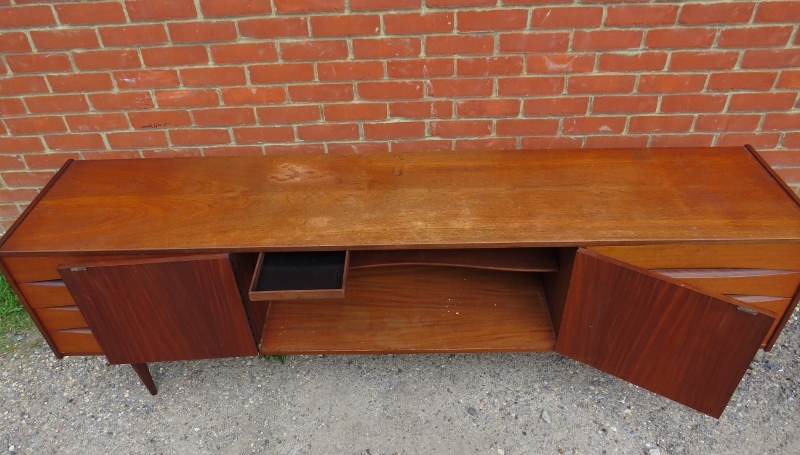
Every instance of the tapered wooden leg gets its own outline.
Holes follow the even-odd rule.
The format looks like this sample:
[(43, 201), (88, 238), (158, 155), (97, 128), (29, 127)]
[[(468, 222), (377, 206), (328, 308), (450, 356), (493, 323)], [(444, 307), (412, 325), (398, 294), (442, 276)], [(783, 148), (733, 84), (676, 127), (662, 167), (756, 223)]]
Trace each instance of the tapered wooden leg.
[(151, 395), (157, 395), (157, 389), (148, 367), (146, 363), (138, 363), (136, 364), (131, 364), (132, 367), (147, 388)]

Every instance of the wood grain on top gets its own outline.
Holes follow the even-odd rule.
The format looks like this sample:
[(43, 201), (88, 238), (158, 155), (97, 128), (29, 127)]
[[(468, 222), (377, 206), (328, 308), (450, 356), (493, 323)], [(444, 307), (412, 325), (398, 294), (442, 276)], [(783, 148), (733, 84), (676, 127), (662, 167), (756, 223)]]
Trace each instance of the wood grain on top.
[(283, 155), (279, 156), (80, 161), (71, 164), (1, 247), (0, 252), (198, 251), (243, 251), (263, 249), (351, 249), (552, 246), (671, 242), (774, 241), (800, 239), (800, 208), (746, 148), (664, 148), (473, 152), (388, 153), (356, 155)]

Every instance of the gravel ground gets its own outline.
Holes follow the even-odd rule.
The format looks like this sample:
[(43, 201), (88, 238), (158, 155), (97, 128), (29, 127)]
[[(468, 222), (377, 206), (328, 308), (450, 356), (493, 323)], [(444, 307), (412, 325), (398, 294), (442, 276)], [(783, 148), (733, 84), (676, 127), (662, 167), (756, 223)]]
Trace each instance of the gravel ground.
[(353, 356), (291, 356), (284, 363), (258, 358), (166, 363), (150, 365), (160, 393), (152, 398), (129, 366), (109, 366), (103, 357), (55, 359), (35, 332), (30, 332), (0, 359), (0, 453), (150, 454), (199, 453), (354, 454), (615, 454), (800, 454), (800, 413), (796, 403), (800, 386), (800, 326), (795, 315), (771, 353), (759, 352), (720, 421), (710, 418), (556, 354), (415, 355)]

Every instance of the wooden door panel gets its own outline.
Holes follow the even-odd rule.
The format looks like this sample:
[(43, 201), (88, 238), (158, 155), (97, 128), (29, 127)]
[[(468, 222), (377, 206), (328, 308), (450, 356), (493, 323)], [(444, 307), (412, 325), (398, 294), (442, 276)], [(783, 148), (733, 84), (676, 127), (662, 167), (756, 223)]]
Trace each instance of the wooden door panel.
[(580, 248), (577, 253), (556, 347), (557, 352), (712, 416), (720, 416), (774, 321), (773, 317), (759, 313), (754, 315), (739, 309), (734, 301), (701, 292), (650, 272)]
[(137, 363), (256, 355), (257, 351), (228, 255), (227, 254), (65, 265), (58, 268), (60, 273), (108, 359), (112, 363)]

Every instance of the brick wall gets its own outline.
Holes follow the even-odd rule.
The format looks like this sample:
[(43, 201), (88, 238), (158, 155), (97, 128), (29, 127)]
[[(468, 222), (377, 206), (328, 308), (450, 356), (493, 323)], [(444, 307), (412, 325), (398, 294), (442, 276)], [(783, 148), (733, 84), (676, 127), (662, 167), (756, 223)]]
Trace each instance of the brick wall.
[(717, 1), (701, 2), (573, 0), (182, 0), (74, 1), (0, 0), (0, 227), (5, 230), (66, 158), (112, 158), (279, 153), (339, 153), (435, 149), (719, 145), (754, 144), (791, 185), (800, 185), (800, 35), (800, 1)]

